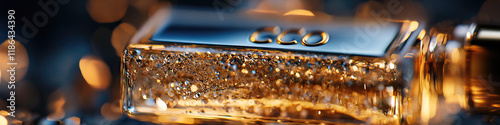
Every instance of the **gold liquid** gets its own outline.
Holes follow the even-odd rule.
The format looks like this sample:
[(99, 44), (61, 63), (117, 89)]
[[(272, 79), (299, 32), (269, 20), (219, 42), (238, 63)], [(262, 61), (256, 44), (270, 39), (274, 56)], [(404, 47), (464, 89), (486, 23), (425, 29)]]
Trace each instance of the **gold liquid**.
[(144, 120), (161, 123), (202, 123), (209, 121), (228, 123), (236, 122), (241, 123), (351, 123), (355, 124), (372, 123), (399, 123), (401, 118), (402, 90), (402, 74), (398, 72), (396, 62), (379, 58), (317, 54), (250, 49), (224, 48), (184, 45), (131, 44), (126, 50), (122, 59), (122, 79), (123, 95), (122, 102), (123, 110), (130, 116)]

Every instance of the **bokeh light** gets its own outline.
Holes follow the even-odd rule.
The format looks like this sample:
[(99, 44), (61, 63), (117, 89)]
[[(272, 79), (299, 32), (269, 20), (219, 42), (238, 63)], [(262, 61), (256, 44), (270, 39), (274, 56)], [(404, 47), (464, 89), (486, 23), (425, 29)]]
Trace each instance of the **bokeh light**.
[(311, 11), (302, 9), (295, 9), (297, 10), (292, 10), (285, 13), (284, 16), (291, 15), (307, 16), (314, 16), (314, 15)]
[(8, 124), (7, 120), (4, 116), (0, 116), (0, 125), (7, 125)]
[(109, 86), (111, 78), (111, 74), (109, 68), (104, 61), (103, 61), (99, 58), (95, 56), (89, 55), (87, 55), (82, 58), (79, 63), (80, 71), (84, 78), (90, 86), (96, 89), (100, 90), (105, 89)]
[(65, 117), (64, 105), (66, 104), (66, 100), (62, 92), (62, 90), (55, 90), (49, 97), (49, 103), (48, 108), (52, 113), (47, 116), (47, 120), (52, 121), (57, 121)]
[(155, 5), (158, 1), (159, 0), (130, 0), (128, 1), (130, 5), (131, 6), (135, 8), (142, 13), (147, 13), (151, 7), (151, 6)]
[(9, 81), (9, 79), (10, 75), (5, 75), (10, 73), (6, 71), (12, 66), (15, 66), (15, 80), (17, 81), (21, 81), (24, 77), (28, 71), (29, 59), (27, 51), (23, 44), (17, 41), (15, 43), (15, 60), (14, 62), (18, 64), (16, 65), (8, 65), (8, 63), (13, 63), (13, 62), (9, 60), (8, 51), (7, 52), (9, 44), (10, 46), (9, 40), (5, 40), (0, 46), (0, 50), (4, 50), (5, 51), (0, 51), (0, 69), (2, 69), (0, 74), (4, 75), (0, 75), (4, 81)]
[(8, 114), (8, 112), (4, 110), (1, 110), (0, 113), (1, 116), (7, 116)]
[(111, 38), (111, 42), (113, 46), (116, 51), (116, 54), (120, 57), (123, 53), (124, 48), (129, 44), (129, 41), (133, 35), (137, 32), (137, 29), (132, 25), (128, 23), (122, 23), (119, 25), (113, 30)]
[(80, 125), (81, 121), (82, 120), (78, 117), (72, 117), (65, 119), (65, 124), (72, 125)]
[(103, 104), (101, 107), (101, 115), (107, 120), (111, 121), (119, 119), (122, 115), (122, 113), (120, 107), (118, 103), (111, 103), (110, 102)]
[(102, 23), (110, 23), (115, 22), (123, 18), (127, 11), (128, 5), (127, 0), (88, 0), (87, 5), (87, 10), (92, 19), (97, 22)]

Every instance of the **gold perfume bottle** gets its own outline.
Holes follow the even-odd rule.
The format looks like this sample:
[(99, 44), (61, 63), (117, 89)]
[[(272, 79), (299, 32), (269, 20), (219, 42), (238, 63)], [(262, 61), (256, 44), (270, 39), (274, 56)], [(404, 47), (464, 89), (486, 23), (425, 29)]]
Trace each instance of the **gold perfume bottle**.
[[(156, 13), (132, 39), (130, 44), (124, 51), (121, 66), (122, 100), (121, 104), (124, 112), (132, 118), (159, 123), (184, 123), (188, 124), (219, 123), (256, 123), (309, 123), (324, 124), (335, 123), (371, 124), (429, 123), (436, 113), (437, 99), (444, 95), (451, 102), (457, 102), (459, 108), (474, 107), (482, 112), (482, 106), (479, 100), (468, 101), (467, 98), (496, 98), (496, 95), (485, 95), (475, 90), (473, 74), (476, 68), (471, 68), (471, 56), (464, 53), (476, 50), (473, 46), (466, 47), (474, 37), (476, 25), (456, 30), (465, 33), (463, 41), (451, 39), (461, 33), (451, 34), (441, 33), (435, 30), (423, 30), (425, 26), (422, 22), (403, 20), (365, 21), (336, 18), (306, 14), (283, 15), (249, 12), (224, 14), (224, 21), (215, 12), (177, 8), (165, 8)], [(476, 51), (467, 54), (478, 54)]]

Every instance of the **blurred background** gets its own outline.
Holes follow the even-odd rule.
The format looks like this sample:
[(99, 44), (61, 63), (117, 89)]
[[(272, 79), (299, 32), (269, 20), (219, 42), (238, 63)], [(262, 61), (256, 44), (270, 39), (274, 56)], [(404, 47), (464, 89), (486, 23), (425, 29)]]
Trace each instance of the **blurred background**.
[[(326, 15), (359, 18), (374, 18), (370, 12), (390, 11), (395, 9), (402, 11), (395, 14), (388, 14), (394, 19), (424, 20), (433, 26), (444, 27), (451, 27), (462, 23), (479, 22), (485, 24), (500, 24), (500, 0), (351, 0), (254, 0), (250, 1), (236, 0), (2, 0), (0, 4), (0, 44), (0, 99), (0, 125), (9, 123), (14, 124), (41, 124), (45, 125), (64, 124), (153, 124), (135, 120), (123, 115), (119, 106), (120, 92), (120, 56), (128, 41), (155, 11), (164, 6), (188, 6), (194, 8), (207, 8), (214, 11), (222, 11), (232, 13), (244, 12), (254, 10), (284, 13), (292, 10), (303, 9)], [(16, 118), (7, 116), (8, 112), (6, 99), (10, 97), (8, 88), (7, 41), (7, 10), (15, 10), (16, 32), (16, 60), (18, 64), (16, 68), (16, 110)], [(471, 116), (465, 115), (460, 123), (491, 123), (481, 116)]]

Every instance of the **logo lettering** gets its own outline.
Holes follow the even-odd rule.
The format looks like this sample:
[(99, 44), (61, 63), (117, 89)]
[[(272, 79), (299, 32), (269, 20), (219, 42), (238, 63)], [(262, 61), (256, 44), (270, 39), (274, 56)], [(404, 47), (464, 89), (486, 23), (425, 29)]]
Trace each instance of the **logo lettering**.
[[(306, 30), (304, 28), (294, 29), (287, 29), (282, 32), (281, 32), (279, 27), (277, 26), (273, 26), (271, 27), (266, 27), (258, 29), (251, 34), (250, 37), (250, 41), (256, 43), (270, 43), (273, 41), (270, 37), (265, 40), (259, 40), (257, 39), (260, 34), (265, 32), (269, 32), (273, 35), (277, 35), (276, 40), (277, 44), (287, 45), (291, 45), (296, 44), (299, 42), (297, 40), (285, 41), (283, 39), (286, 35), (290, 34), (294, 34), (302, 37), (301, 41), (300, 39), (302, 45), (309, 46), (317, 46), (325, 44), (329, 41), (329, 35), (327, 32), (321, 31), (312, 31), (306, 34)], [(309, 42), (308, 41), (309, 38), (316, 35), (321, 36), (321, 40), (318, 42), (313, 43)]]

